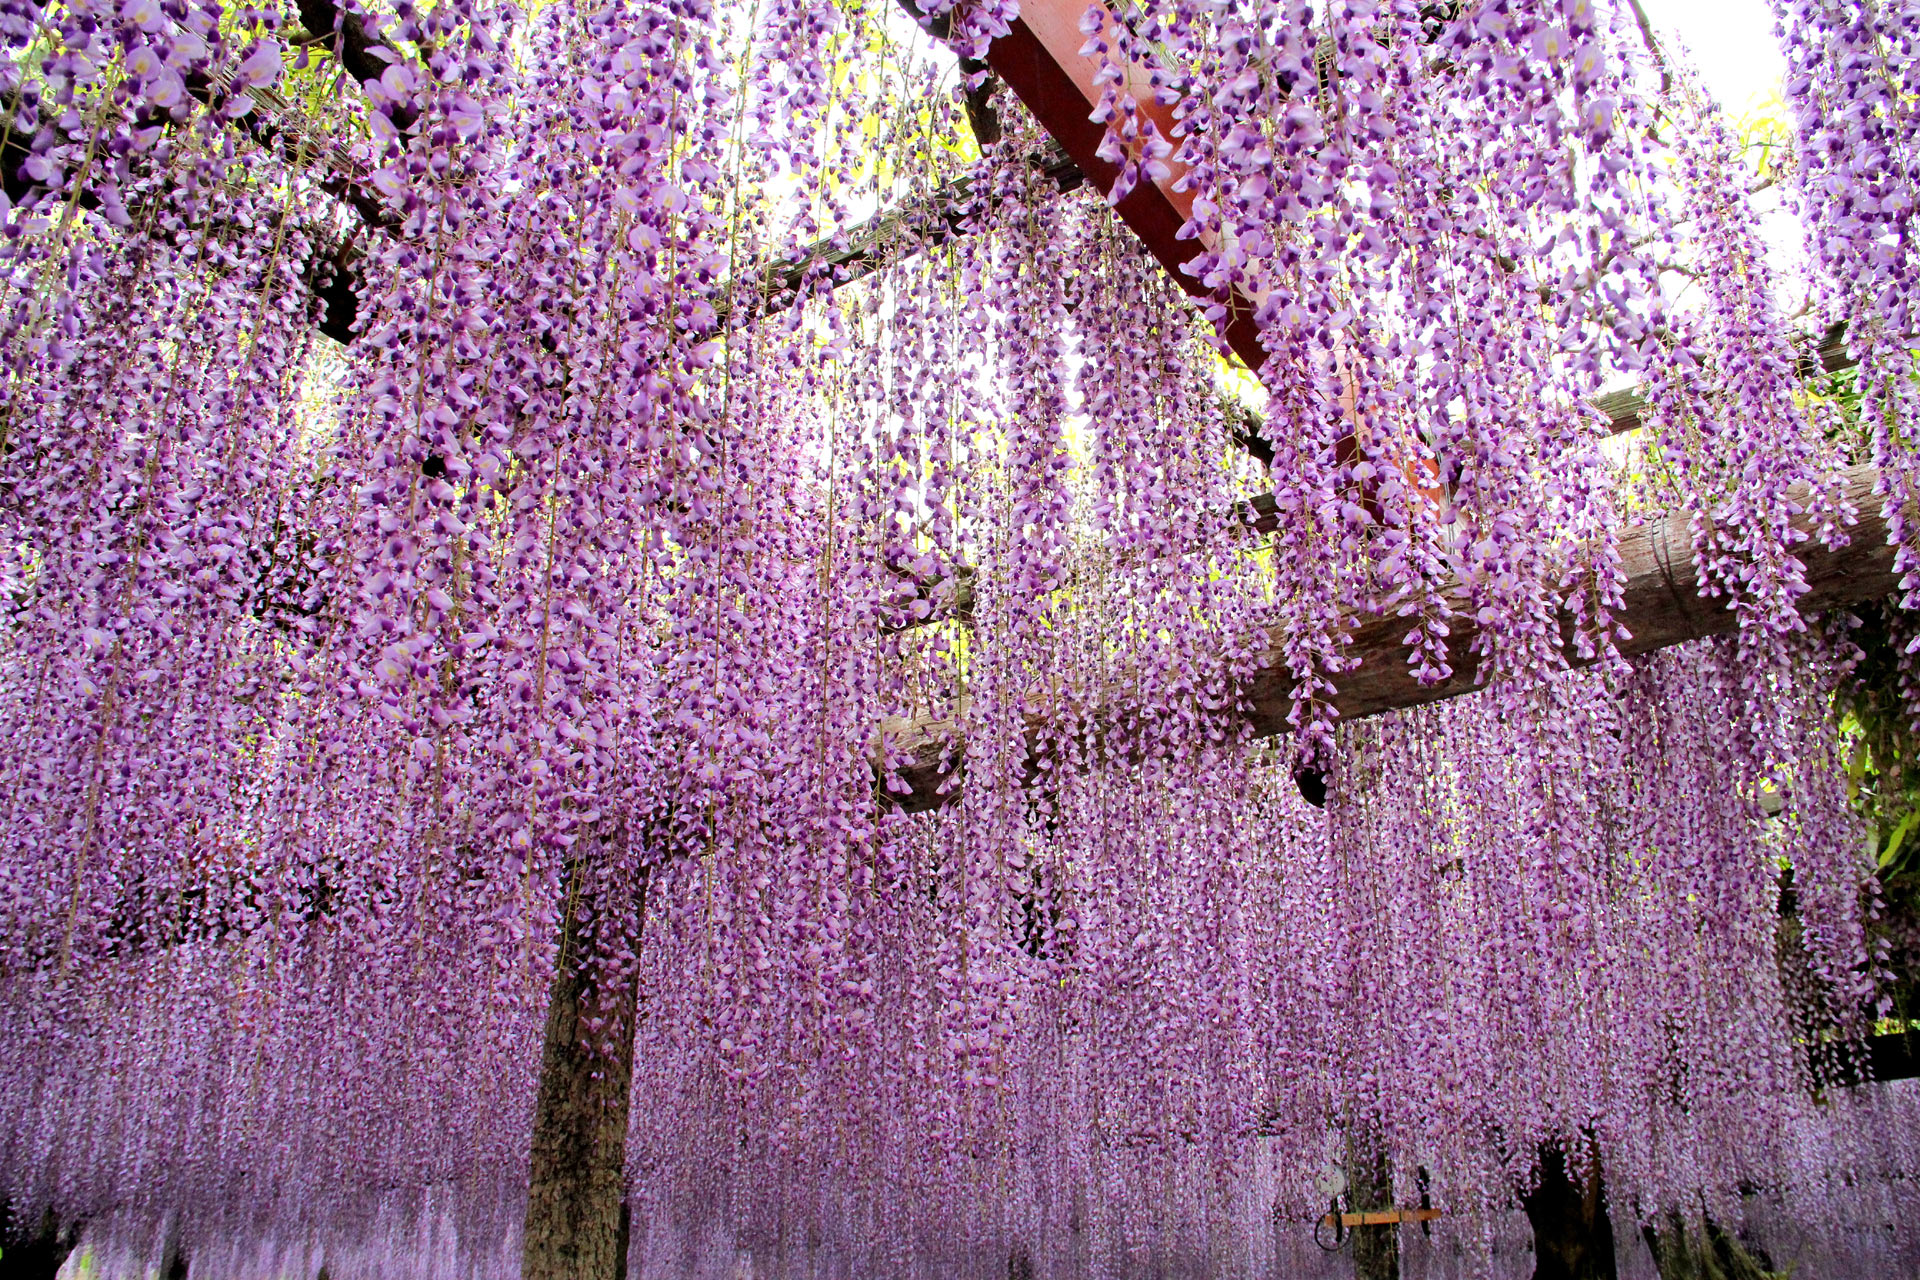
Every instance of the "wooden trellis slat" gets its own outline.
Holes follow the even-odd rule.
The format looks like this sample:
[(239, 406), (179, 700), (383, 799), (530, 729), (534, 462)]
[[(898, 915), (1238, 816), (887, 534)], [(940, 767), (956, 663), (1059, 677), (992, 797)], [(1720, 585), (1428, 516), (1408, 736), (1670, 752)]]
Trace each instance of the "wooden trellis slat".
[(1442, 1216), (1441, 1210), (1433, 1208), (1408, 1208), (1357, 1212), (1344, 1212), (1337, 1215), (1330, 1213), (1322, 1216), (1320, 1223), (1323, 1228), (1337, 1228), (1342, 1230), (1363, 1226), (1397, 1225), (1403, 1223), (1430, 1222)]

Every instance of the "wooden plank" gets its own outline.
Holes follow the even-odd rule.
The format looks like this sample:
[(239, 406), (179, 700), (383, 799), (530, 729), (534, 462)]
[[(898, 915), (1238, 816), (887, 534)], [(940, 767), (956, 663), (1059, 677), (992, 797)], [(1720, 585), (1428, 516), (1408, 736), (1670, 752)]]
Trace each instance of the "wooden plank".
[[(720, 307), (714, 330), (723, 330), (734, 313), (744, 321), (791, 307), (804, 298), (808, 279), (824, 277), (833, 289), (848, 284), (971, 232), (972, 182), (963, 176), (942, 184), (926, 196), (909, 199), (835, 235), (825, 237), (749, 276), (751, 291)], [(1055, 144), (1030, 157), (1032, 165), (1064, 192), (1076, 189), (1085, 180), (1076, 164)]]
[(1400, 1209), (1342, 1213), (1337, 1216), (1331, 1213), (1322, 1216), (1320, 1223), (1322, 1227), (1345, 1229), (1360, 1226), (1392, 1225), (1433, 1221), (1443, 1215), (1440, 1210), (1431, 1208)]
[[(1723, 600), (1700, 596), (1688, 517), (1681, 515), (1630, 530), (1621, 537), (1621, 559), (1627, 582), (1618, 621), (1632, 633), (1619, 647), (1630, 656), (1693, 640), (1733, 632), (1738, 622)], [(1360, 665), (1339, 677), (1334, 703), (1342, 718), (1355, 719), (1472, 693), (1478, 660), (1468, 649), (1477, 631), (1471, 617), (1452, 618), (1447, 650), (1455, 674), (1438, 685), (1421, 685), (1409, 671), (1403, 638), (1415, 623), (1405, 616), (1353, 618), (1348, 652)], [(1845, 473), (1845, 494), (1861, 514), (1846, 546), (1830, 551), (1814, 541), (1797, 547), (1809, 589), (1798, 604), (1804, 615), (1882, 598), (1897, 588), (1894, 555), (1874, 490), (1877, 469), (1863, 464)], [(959, 795), (959, 779), (941, 765), (942, 756), (964, 757), (960, 727), (946, 720), (894, 720), (880, 726), (875, 743), (876, 762), (887, 748), (906, 753), (902, 791), (881, 785), (881, 796), (909, 812), (937, 808)], [(1251, 708), (1248, 719), (1256, 737), (1285, 733), (1293, 685), (1280, 662), (1282, 636), (1277, 629), (1270, 637), (1265, 666), (1242, 692)], [(1034, 720), (1029, 742), (1040, 742), (1044, 721)], [(1038, 774), (1037, 744), (1028, 768)], [(1124, 714), (1124, 700), (1116, 698), (1116, 714)]]
[[(1796, 361), (1796, 370), (1803, 379), (1853, 368), (1857, 363), (1845, 345), (1845, 322), (1835, 322)], [(1618, 434), (1645, 426), (1645, 415), (1650, 406), (1638, 389), (1626, 389), (1605, 394), (1593, 403), (1608, 418), (1609, 431)]]

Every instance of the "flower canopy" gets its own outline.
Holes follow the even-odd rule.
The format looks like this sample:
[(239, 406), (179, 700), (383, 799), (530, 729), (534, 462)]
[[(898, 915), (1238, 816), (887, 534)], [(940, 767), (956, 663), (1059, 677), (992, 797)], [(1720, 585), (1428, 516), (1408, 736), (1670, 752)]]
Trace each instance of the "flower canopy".
[[(1777, 1), (1791, 71), (1774, 167), (1758, 178), (1740, 133), (1626, 0), (1163, 0), (1072, 8), (1093, 149), (1063, 156), (1005, 68), (1012, 44), (1062, 16), (1005, 0), (905, 11), (884, 0), (560, 0), (224, 7), (215, 0), (0, 0), (0, 352), (0, 1192), (18, 1222), (79, 1221), (94, 1266), (132, 1274), (173, 1250), (200, 1276), (512, 1274), (520, 1268), (565, 974), (587, 974), (572, 1043), (616, 1083), (625, 1262), (641, 1275), (1309, 1274), (1330, 1200), (1439, 1208), (1408, 1268), (1492, 1268), (1554, 1157), (1597, 1186), (1622, 1229), (1681, 1218), (1793, 1240), (1811, 1271), (1891, 1275), (1917, 1262), (1912, 1087), (1862, 1083), (1902, 982), (1880, 788), (1905, 729), (1919, 558), (1920, 7)], [(1774, 278), (1751, 195), (1786, 183), (1807, 230), (1806, 304)], [(1869, 734), (1862, 681), (1885, 665), (1888, 737)]]

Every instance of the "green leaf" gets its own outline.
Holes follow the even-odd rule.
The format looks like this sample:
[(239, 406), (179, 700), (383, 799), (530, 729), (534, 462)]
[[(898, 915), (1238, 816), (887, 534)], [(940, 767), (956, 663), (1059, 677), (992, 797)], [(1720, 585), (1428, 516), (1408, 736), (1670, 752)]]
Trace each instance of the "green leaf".
[(1883, 870), (1893, 865), (1906, 838), (1920, 818), (1920, 810), (1909, 810), (1892, 831), (1879, 858), (1879, 865)]

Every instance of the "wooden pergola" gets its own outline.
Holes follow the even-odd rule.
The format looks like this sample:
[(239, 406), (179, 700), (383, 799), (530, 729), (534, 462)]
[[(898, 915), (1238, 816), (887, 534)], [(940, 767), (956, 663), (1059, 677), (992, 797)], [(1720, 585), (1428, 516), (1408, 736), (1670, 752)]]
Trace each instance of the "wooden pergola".
[[(1011, 89), (1050, 135), (1076, 173), (1104, 195), (1112, 191), (1121, 169), (1100, 154), (1107, 128), (1089, 118), (1103, 96), (1082, 18), (1097, 10), (1104, 18), (1100, 38), (1116, 49), (1126, 20), (1105, 2), (1090, 7), (1078, 0), (1024, 0), (1019, 17), (988, 47), (983, 65)], [(1682, 515), (1631, 530), (1623, 537), (1624, 607), (1617, 619), (1632, 635), (1619, 648), (1629, 656), (1735, 630), (1738, 620), (1723, 601), (1701, 596), (1689, 520)], [(1223, 348), (1255, 371), (1265, 362), (1254, 299), (1234, 287), (1224, 302), (1189, 269), (1207, 247), (1200, 236), (1181, 237), (1193, 214), (1192, 195), (1179, 189), (1185, 168), (1170, 159), (1165, 177), (1143, 177), (1113, 208), (1115, 213), (1184, 291), (1202, 305)], [(1349, 652), (1358, 665), (1338, 678), (1334, 706), (1350, 720), (1454, 697), (1478, 688), (1478, 660), (1472, 649), (1476, 629), (1469, 613), (1452, 618), (1447, 652), (1454, 675), (1437, 684), (1421, 684), (1412, 673), (1402, 638), (1408, 624), (1402, 617), (1355, 617), (1348, 628)], [(1813, 541), (1799, 547), (1809, 589), (1797, 604), (1806, 615), (1883, 598), (1899, 585), (1870, 467), (1860, 465), (1847, 474), (1845, 495), (1861, 516), (1846, 546), (1832, 551)], [(911, 812), (939, 807), (958, 793), (942, 763), (959, 757), (957, 725), (924, 718), (882, 725), (875, 755), (892, 760), (906, 790), (888, 789), (889, 798)], [(1284, 733), (1293, 687), (1280, 661), (1282, 636), (1274, 635), (1263, 670), (1240, 694), (1257, 738)], [(1177, 122), (1156, 96), (1157, 69), (1129, 59), (1124, 87), (1163, 138), (1173, 138)], [(1641, 427), (1644, 401), (1625, 392), (1596, 405), (1616, 433)], [(1834, 370), (1848, 362), (1837, 333), (1807, 358), (1810, 366)], [(1251, 454), (1270, 464), (1273, 452), (1256, 427), (1240, 436)], [(1246, 514), (1255, 528), (1272, 530), (1276, 521), (1270, 498)], [(868, 257), (848, 257), (858, 275)], [(1056, 159), (1052, 167), (1057, 180), (1065, 167)]]
[[(595, 991), (589, 973), (564, 964), (553, 980), (536, 1117), (523, 1274), (525, 1280), (615, 1280), (626, 1273), (624, 1162), (636, 993)], [(1088, 183), (1105, 196), (1121, 171), (1100, 154), (1107, 130), (1088, 117), (1102, 96), (1081, 26), (1086, 0), (1023, 0), (1020, 17), (964, 70), (998, 76), (1044, 127), (1055, 145), (1033, 161), (1063, 191)], [(773, 264), (719, 316), (722, 325), (790, 306), (823, 284), (835, 288), (966, 232), (967, 183), (962, 179)], [(1623, 536), (1624, 606), (1615, 619), (1632, 634), (1618, 648), (1629, 656), (1733, 631), (1738, 620), (1722, 599), (1701, 594), (1688, 518), (1673, 517), (1630, 530)], [(1181, 236), (1193, 216), (1192, 197), (1178, 188), (1184, 170), (1171, 162), (1164, 177), (1143, 176), (1113, 211), (1204, 313), (1221, 350), (1255, 371), (1265, 362), (1254, 299), (1238, 288), (1216, 293), (1187, 268), (1208, 248), (1201, 236)], [(1338, 678), (1334, 706), (1345, 719), (1360, 718), (1458, 696), (1479, 687), (1471, 617), (1453, 618), (1448, 647), (1453, 674), (1438, 684), (1421, 684), (1408, 668), (1404, 617), (1355, 616), (1347, 630), (1348, 651), (1358, 664)], [(1848, 471), (1843, 491), (1860, 516), (1843, 547), (1801, 543), (1807, 587), (1797, 606), (1807, 614), (1880, 600), (1899, 586), (1871, 466)], [(878, 797), (909, 812), (934, 810), (960, 795), (963, 729), (951, 721), (923, 717), (878, 725), (872, 745)], [(1585, 1256), (1611, 1229), (1595, 1188), (1573, 1184), (1561, 1159), (1557, 1175), (1525, 1200), (1541, 1257)], [(1292, 692), (1275, 635), (1264, 666), (1238, 695), (1258, 738), (1283, 733)], [(323, 330), (345, 342), (353, 322), (352, 260), (342, 258), (332, 279), (316, 282), (330, 309)], [(1172, 138), (1176, 121), (1156, 97), (1154, 68), (1129, 59), (1124, 88), (1163, 138)], [(1905, 1037), (1884, 1035), (1869, 1042), (1868, 1077), (1887, 1081), (1920, 1074)], [(1641, 427), (1646, 404), (1630, 391), (1603, 398), (1594, 406), (1615, 433)], [(1850, 362), (1837, 330), (1802, 358), (1802, 373), (1841, 369)], [(628, 1045), (628, 1058), (611, 1063), (580, 1047), (588, 1020)], [(332, 34), (342, 18), (331, 0), (301, 0), (302, 18), (317, 37)], [(377, 202), (349, 186), (338, 191), (374, 233), (391, 233)], [(998, 127), (982, 90), (969, 94), (969, 116), (984, 143), (998, 139)], [(343, 59), (355, 76), (372, 40), (348, 21)], [(1237, 437), (1250, 456), (1271, 465), (1267, 428), (1255, 422)], [(1273, 501), (1255, 498), (1242, 516), (1257, 530), (1277, 528)], [(1360, 1205), (1361, 1231), (1405, 1216), (1389, 1205)], [(1126, 20), (1110, 4), (1097, 6), (1110, 46)], [(1039, 753), (1052, 725), (1039, 718), (1029, 723), (1029, 751)], [(926, 21), (909, 0), (899, 2), (936, 35), (948, 35), (945, 16)], [(1571, 618), (1564, 637), (1572, 660)]]
[[(590, 974), (563, 965), (553, 981), (536, 1121), (527, 1235), (527, 1280), (612, 1280), (625, 1274), (624, 1155), (635, 1004), (632, 993), (595, 992)], [(1090, 10), (1085, 0), (1022, 0), (1021, 16), (986, 49), (983, 67), (1007, 86), (1044, 127), (1059, 149), (1038, 162), (1063, 189), (1087, 182), (1104, 195), (1112, 191), (1121, 169), (1100, 154), (1107, 130), (1088, 117), (1102, 95), (1081, 23)], [(1689, 520), (1681, 515), (1634, 528), (1623, 537), (1624, 605), (1616, 620), (1632, 634), (1619, 648), (1630, 656), (1733, 631), (1738, 619), (1721, 598), (1702, 595)], [(1208, 247), (1202, 236), (1181, 236), (1193, 219), (1193, 196), (1179, 189), (1183, 170), (1176, 162), (1163, 177), (1144, 176), (1114, 207), (1115, 214), (1203, 311), (1222, 350), (1256, 371), (1266, 359), (1256, 318), (1259, 301), (1237, 288), (1216, 292), (1188, 269)], [(1452, 698), (1478, 687), (1473, 623), (1465, 611), (1456, 615), (1447, 645), (1453, 674), (1439, 684), (1421, 684), (1408, 668), (1404, 617), (1355, 616), (1348, 627), (1348, 651), (1358, 665), (1338, 677), (1334, 706), (1348, 720)], [(823, 243), (767, 272), (752, 309), (767, 310), (807, 295), (806, 282), (823, 276), (839, 284), (967, 230), (953, 212), (966, 192), (946, 190)], [(1861, 515), (1846, 545), (1833, 550), (1812, 539), (1798, 546), (1808, 588), (1797, 605), (1807, 615), (1882, 599), (1899, 586), (1871, 466), (1848, 471), (1844, 494)], [(934, 810), (960, 794), (951, 762), (964, 758), (963, 729), (952, 721), (926, 718), (881, 724), (872, 743), (879, 798), (908, 811)], [(1263, 667), (1237, 695), (1257, 738), (1284, 733), (1293, 690), (1280, 657), (1283, 637), (1275, 634)], [(379, 74), (363, 19), (345, 17), (331, 0), (300, 0), (299, 13), (314, 39), (341, 36), (343, 66), (358, 80)], [(329, 311), (322, 330), (344, 341), (352, 336), (352, 261), (343, 257), (315, 284)], [(1156, 68), (1129, 60), (1124, 88), (1162, 137), (1173, 138), (1177, 122), (1156, 97)], [(625, 1031), (628, 1061), (611, 1063), (580, 1048), (582, 1026), (595, 1019)], [(1880, 1080), (1917, 1074), (1903, 1038), (1888, 1037), (1871, 1045), (1870, 1070)], [(395, 229), (378, 202), (342, 178), (326, 188), (354, 208), (375, 235)], [(1642, 404), (1625, 394), (1599, 405), (1617, 432), (1641, 426)], [(1835, 335), (1807, 357), (1809, 369), (1838, 368), (1846, 358)], [(1271, 464), (1273, 452), (1256, 426), (1241, 436), (1250, 455)], [(1270, 498), (1244, 513), (1253, 528), (1272, 530), (1276, 519)], [(1107, 38), (1125, 28), (1122, 14), (1104, 2), (1095, 7)], [(1029, 748), (1038, 753), (1052, 726), (1040, 718), (1029, 723)], [(1565, 1214), (1567, 1232), (1597, 1230), (1590, 1202), (1583, 1222)], [(976, 94), (975, 128), (989, 129)], [(1381, 1209), (1380, 1221), (1398, 1221), (1398, 1210)]]

